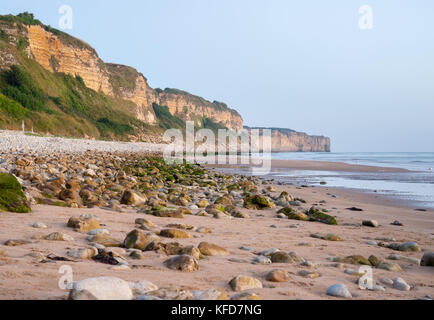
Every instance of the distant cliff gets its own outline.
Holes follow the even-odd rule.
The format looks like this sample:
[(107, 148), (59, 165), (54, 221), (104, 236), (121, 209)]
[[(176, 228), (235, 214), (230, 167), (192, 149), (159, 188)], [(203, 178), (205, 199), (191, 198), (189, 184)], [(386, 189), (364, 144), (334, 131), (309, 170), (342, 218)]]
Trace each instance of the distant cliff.
[[(331, 152), (331, 143), (330, 138), (322, 136), (311, 136), (305, 133), (297, 132), (293, 130), (280, 128), (271, 128), (249, 127), (244, 128), (248, 130), (255, 129), (270, 129), (272, 136), (271, 143), (272, 152)], [(262, 140), (260, 140), (260, 145), (262, 145)]]

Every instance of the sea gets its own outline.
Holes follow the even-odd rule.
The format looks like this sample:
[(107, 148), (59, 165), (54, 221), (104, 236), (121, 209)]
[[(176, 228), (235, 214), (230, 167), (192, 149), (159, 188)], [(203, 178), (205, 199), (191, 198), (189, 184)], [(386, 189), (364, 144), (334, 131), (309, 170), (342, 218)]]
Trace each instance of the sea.
[(408, 170), (408, 172), (350, 172), (293, 170), (287, 169), (273, 172), (270, 174), (278, 179), (290, 180), (296, 184), (314, 185), (330, 187), (340, 187), (358, 190), (369, 193), (381, 194), (389, 197), (407, 201), (411, 206), (434, 209), (434, 152), (408, 153), (404, 152), (394, 153), (362, 152), (364, 153), (272, 153), (272, 159), (287, 160), (303, 160), (339, 162), (351, 164), (399, 168)]

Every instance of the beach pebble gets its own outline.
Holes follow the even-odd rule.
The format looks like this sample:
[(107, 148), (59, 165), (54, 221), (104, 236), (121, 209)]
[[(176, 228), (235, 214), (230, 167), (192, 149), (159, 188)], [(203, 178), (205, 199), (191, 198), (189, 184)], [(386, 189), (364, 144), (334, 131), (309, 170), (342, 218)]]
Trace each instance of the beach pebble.
[(90, 231), (87, 233), (90, 235), (104, 234), (108, 234), (106, 235), (110, 234), (109, 230), (105, 229), (94, 229)]
[(131, 259), (140, 260), (144, 259), (145, 257), (143, 253), (139, 250), (135, 250), (131, 252), (129, 256)]
[(387, 290), (382, 286), (378, 285), (377, 285), (375, 285), (369, 290), (374, 291), (381, 291), (383, 292)]
[(398, 250), (401, 251), (409, 251), (418, 252), (422, 251), (421, 247), (415, 242), (407, 242), (400, 245), (399, 244)]
[(327, 288), (326, 294), (331, 296), (343, 298), (349, 299), (347, 298), (352, 298), (352, 295), (344, 284), (335, 284)]
[(398, 277), (393, 280), (393, 288), (394, 288), (401, 291), (409, 291), (411, 289), (410, 285), (407, 284), (403, 279)]
[(164, 264), (167, 268), (184, 272), (191, 272), (199, 270), (199, 266), (198, 261), (194, 258), (190, 256), (186, 255), (180, 255), (167, 259), (164, 263)]
[(321, 276), (318, 272), (306, 270), (301, 270), (298, 274), (303, 277), (311, 279), (313, 279), (317, 278)]
[(204, 291), (193, 291), (194, 296), (196, 301), (197, 300), (213, 301), (222, 300), (228, 300), (228, 297), (224, 291), (219, 289), (211, 288)]
[(367, 241), (367, 244), (370, 245), (376, 246), (379, 244), (375, 241)]
[(276, 248), (269, 248), (271, 249), (267, 249), (261, 252), (260, 254), (264, 256), (270, 256), (274, 253), (279, 252), (280, 250)]
[(199, 227), (196, 231), (196, 232), (204, 234), (208, 234), (213, 232), (212, 231), (210, 228), (204, 227)]
[(33, 228), (46, 229), (49, 227), (45, 224), (40, 222), (35, 222), (32, 226)]
[(158, 286), (157, 286), (151, 282), (150, 282), (146, 280), (140, 280), (142, 281), (134, 282), (128, 282), (128, 284), (130, 287), (132, 291), (135, 296), (140, 296), (144, 295), (149, 292), (153, 291), (158, 290)]
[(192, 300), (194, 299), (194, 295), (192, 291), (190, 290), (175, 286), (176, 287), (171, 287), (161, 288), (157, 290), (149, 292), (148, 292), (146, 296), (159, 298), (155, 299), (149, 298), (145, 300)]
[(381, 269), (393, 272), (403, 272), (403, 271), (399, 264), (386, 262), (382, 262), (376, 267), (379, 269)]
[(45, 240), (54, 241), (74, 241), (74, 238), (64, 233), (58, 232), (54, 232), (44, 237)]
[(362, 223), (363, 226), (373, 227), (375, 228), (379, 226), (379, 223), (375, 220), (364, 220)]
[(277, 218), (282, 219), (288, 219), (288, 215), (287, 217), (286, 215), (282, 213), (278, 213), (276, 216)]
[(252, 277), (244, 276), (240, 275), (233, 278), (229, 283), (230, 287), (235, 291), (243, 291), (253, 289), (261, 288), (263, 287), (261, 281), (257, 279)]
[(74, 283), (73, 288), (70, 294), (70, 299), (75, 300), (79, 297), (84, 298), (79, 293), (81, 291), (85, 291), (94, 297), (98, 300), (133, 300), (133, 294), (131, 289), (127, 282), (121, 279), (113, 277), (99, 277), (97, 278), (90, 278), (79, 281)]
[(320, 263), (318, 263), (310, 261), (305, 261), (303, 262), (299, 265), (306, 267), (312, 268), (316, 268), (320, 266)]
[(200, 251), (203, 255), (209, 256), (228, 255), (229, 255), (229, 253), (226, 249), (215, 244), (210, 243), (206, 242), (201, 242), (198, 247)]
[(260, 298), (257, 294), (253, 293), (245, 292), (240, 292), (230, 297), (230, 300), (240, 300), (238, 301), (247, 300), (260, 300)]
[(392, 279), (388, 278), (381, 278), (380, 281), (382, 283), (389, 286), (393, 286), (394, 282)]
[(434, 267), (434, 252), (426, 252), (422, 258), (421, 261), (420, 265), (423, 266), (427, 266)]
[(247, 246), (242, 246), (238, 249), (245, 251), (249, 251), (251, 252), (256, 251), (254, 248), (246, 247)]
[(278, 252), (276, 252), (271, 255), (270, 258), (273, 263), (294, 263), (294, 261), (291, 256), (288, 253), (280, 251)]
[(94, 248), (79, 248), (81, 249), (76, 249), (68, 251), (67, 254), (69, 256), (73, 258), (80, 259), (90, 259), (95, 256), (98, 255), (98, 249)]
[(387, 259), (390, 260), (403, 260), (414, 264), (419, 265), (421, 264), (421, 260), (416, 258), (401, 256), (403, 255), (394, 254), (390, 254)]
[(266, 280), (272, 282), (287, 282), (291, 279), (289, 273), (285, 270), (280, 269), (277, 269), (270, 271), (265, 277)]
[(265, 256), (260, 255), (260, 256), (255, 257), (252, 262), (254, 264), (264, 264), (262, 265), (270, 264), (272, 263), (271, 259)]
[(359, 271), (354, 269), (345, 269), (344, 272), (345, 273), (349, 275), (356, 275), (358, 276), (363, 274), (359, 273)]

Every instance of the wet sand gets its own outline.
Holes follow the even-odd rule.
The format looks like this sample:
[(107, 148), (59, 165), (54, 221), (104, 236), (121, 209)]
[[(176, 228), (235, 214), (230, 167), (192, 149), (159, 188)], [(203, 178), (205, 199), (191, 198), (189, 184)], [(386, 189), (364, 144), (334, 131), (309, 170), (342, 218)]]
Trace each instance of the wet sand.
[[(272, 159), (271, 162), (271, 168), (274, 170), (284, 169), (297, 170), (324, 171), (349, 172), (390, 172), (388, 173), (397, 172), (408, 172), (408, 170), (399, 168), (383, 167), (349, 164), (345, 163), (333, 162), (321, 161), (299, 160), (276, 160)], [(220, 165), (206, 165), (206, 167), (221, 168), (237, 168), (246, 170), (251, 168), (251, 165), (237, 164), (222, 164)], [(242, 161), (238, 160), (238, 164)]]

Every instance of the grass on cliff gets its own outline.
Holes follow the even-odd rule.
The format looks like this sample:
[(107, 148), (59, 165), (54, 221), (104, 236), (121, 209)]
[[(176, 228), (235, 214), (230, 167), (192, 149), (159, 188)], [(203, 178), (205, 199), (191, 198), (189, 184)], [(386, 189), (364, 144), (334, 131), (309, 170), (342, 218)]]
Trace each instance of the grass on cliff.
[(158, 119), (158, 124), (161, 128), (166, 130), (169, 129), (185, 129), (185, 122), (181, 119), (171, 114), (167, 106), (161, 106), (155, 103), (153, 103), (153, 108), (156, 115)]
[(46, 70), (37, 62), (29, 58), (20, 50), (6, 41), (0, 39), (0, 44), (19, 61), (20, 66), (12, 66), (9, 70), (5, 70), (0, 73), (0, 129), (21, 129), (21, 123), (24, 119), (26, 128), (33, 128), (35, 132), (56, 134), (61, 136), (80, 137), (93, 137), (101, 139), (112, 139), (127, 140), (128, 136), (140, 133), (146, 134), (152, 132), (153, 128), (135, 118), (135, 106), (132, 102), (107, 96), (100, 92), (96, 92), (86, 87), (82, 78), (60, 73), (52, 73)]

